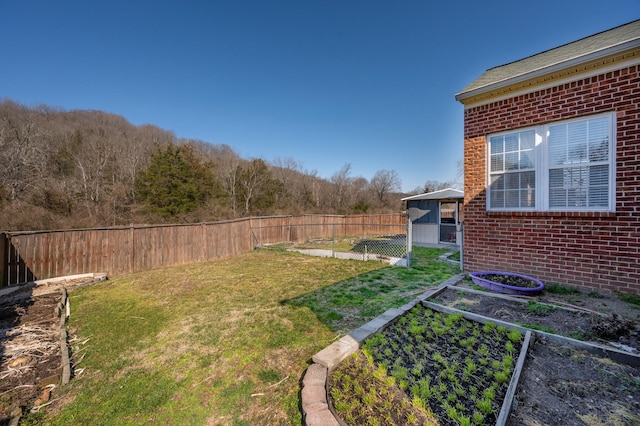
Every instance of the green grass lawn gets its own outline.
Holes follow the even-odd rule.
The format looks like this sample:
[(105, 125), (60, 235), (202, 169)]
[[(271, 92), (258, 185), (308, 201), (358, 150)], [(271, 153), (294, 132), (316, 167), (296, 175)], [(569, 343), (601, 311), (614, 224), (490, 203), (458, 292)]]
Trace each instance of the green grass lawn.
[(438, 284), (457, 272), (457, 268), (436, 260), (445, 250), (415, 248), (412, 268), (392, 267), (379, 263), (312, 257), (281, 251), (255, 251), (224, 260), (132, 274), (71, 292), (71, 315), (68, 325), (71, 336), (76, 375), (69, 385), (57, 390), (48, 411), (27, 416), (22, 424), (82, 425), (171, 424), (300, 424), (299, 396), (301, 379), (312, 355), (342, 335), (392, 307), (397, 307), (414, 298), (424, 289)]

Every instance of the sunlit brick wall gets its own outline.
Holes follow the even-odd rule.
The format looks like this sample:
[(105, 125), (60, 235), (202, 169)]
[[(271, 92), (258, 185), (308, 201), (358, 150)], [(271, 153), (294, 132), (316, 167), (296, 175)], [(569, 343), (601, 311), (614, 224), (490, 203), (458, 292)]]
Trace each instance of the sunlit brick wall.
[[(541, 279), (547, 283), (555, 282), (596, 291), (621, 291), (640, 294), (640, 77), (637, 65), (627, 68), (471, 108), (465, 110), (465, 152), (464, 156), (465, 184), (464, 262), (466, 272), (494, 269), (523, 273)], [(486, 212), (486, 134), (615, 110), (617, 119), (616, 206), (616, 213), (589, 212), (579, 213), (537, 212)]]

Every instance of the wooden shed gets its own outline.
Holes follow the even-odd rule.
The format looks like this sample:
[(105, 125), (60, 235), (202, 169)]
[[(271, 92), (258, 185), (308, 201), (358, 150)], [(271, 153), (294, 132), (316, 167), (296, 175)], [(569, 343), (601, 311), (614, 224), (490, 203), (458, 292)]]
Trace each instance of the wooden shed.
[(449, 244), (459, 246), (462, 242), (460, 226), (462, 219), (462, 206), (464, 199), (464, 192), (456, 189), (449, 188), (441, 190), (403, 198), (407, 205), (408, 217), (412, 224), (412, 240), (415, 245), (428, 245)]

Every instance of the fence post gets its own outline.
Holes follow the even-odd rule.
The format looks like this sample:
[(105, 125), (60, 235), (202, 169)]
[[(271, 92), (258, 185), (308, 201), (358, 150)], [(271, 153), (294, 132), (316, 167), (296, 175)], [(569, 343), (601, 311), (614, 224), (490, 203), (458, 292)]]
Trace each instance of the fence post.
[(411, 265), (412, 245), (412, 222), (409, 216), (407, 214), (407, 232), (406, 241), (407, 245), (406, 250), (407, 267), (408, 269)]
[(134, 226), (132, 222), (130, 225), (130, 251), (129, 268), (129, 272), (135, 272), (133, 271), (134, 265), (134, 253), (135, 249), (134, 242), (135, 242), (134, 235)]
[(7, 233), (1, 233), (0, 236), (0, 289), (9, 285), (8, 278), (8, 249), (7, 251), (8, 243)]
[(332, 256), (330, 257), (335, 257), (335, 225), (336, 227), (335, 221), (332, 225), (332, 247), (331, 252), (332, 250)]
[(464, 221), (460, 221), (459, 223), (460, 241), (460, 271), (464, 273)]

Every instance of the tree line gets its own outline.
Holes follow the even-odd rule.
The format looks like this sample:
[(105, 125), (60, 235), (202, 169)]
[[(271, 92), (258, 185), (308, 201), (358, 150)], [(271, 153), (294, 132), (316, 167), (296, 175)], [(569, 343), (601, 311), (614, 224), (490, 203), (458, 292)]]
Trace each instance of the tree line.
[[(301, 163), (292, 158), (278, 158), (270, 162), (260, 159), (243, 159), (227, 144), (216, 145), (197, 140), (177, 138), (172, 132), (150, 125), (135, 126), (119, 115), (98, 111), (75, 110), (67, 111), (46, 106), (28, 107), (9, 100), (0, 101), (0, 230), (32, 230), (93, 227), (148, 223), (204, 222), (256, 215), (322, 213), (348, 214), (396, 212), (402, 209), (399, 174), (393, 170), (379, 170), (369, 179), (352, 175), (351, 164), (346, 164), (328, 179), (319, 177), (317, 171), (306, 170)], [(416, 188), (414, 193), (446, 187), (448, 183), (428, 181), (424, 188)]]

